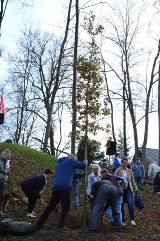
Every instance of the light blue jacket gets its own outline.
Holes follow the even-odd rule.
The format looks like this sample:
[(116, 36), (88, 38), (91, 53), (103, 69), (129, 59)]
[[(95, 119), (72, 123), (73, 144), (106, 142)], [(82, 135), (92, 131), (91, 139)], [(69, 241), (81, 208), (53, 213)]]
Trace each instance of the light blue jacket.
[(132, 164), (132, 169), (134, 177), (138, 178), (136, 177), (142, 177), (143, 179), (144, 175), (144, 166), (140, 163), (136, 163)]

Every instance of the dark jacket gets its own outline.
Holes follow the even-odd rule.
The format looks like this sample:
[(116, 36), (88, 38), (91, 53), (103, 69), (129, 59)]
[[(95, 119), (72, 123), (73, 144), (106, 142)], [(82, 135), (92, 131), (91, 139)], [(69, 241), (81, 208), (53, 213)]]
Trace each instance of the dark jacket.
[(41, 174), (28, 178), (21, 183), (22, 190), (24, 187), (25, 191), (26, 189), (32, 193), (35, 193), (33, 194), (37, 197), (35, 198), (40, 198), (40, 193), (43, 189), (46, 183), (46, 180), (44, 174)]
[(112, 185), (110, 181), (106, 180), (100, 180), (102, 181), (98, 181), (94, 183), (91, 189), (91, 195), (93, 195), (94, 199), (95, 199), (99, 190), (100, 186), (104, 184), (111, 185)]
[(64, 157), (59, 159), (57, 164), (56, 167), (55, 174), (53, 182), (52, 190), (54, 191), (59, 190), (67, 190), (72, 189), (74, 175), (75, 173), (75, 168), (82, 169), (86, 168), (86, 164), (83, 162), (75, 160), (69, 159), (68, 157)]
[(107, 174), (103, 174), (101, 180), (107, 180), (111, 182), (117, 189), (118, 195), (122, 195), (121, 196), (123, 195), (123, 190), (116, 177), (109, 173), (105, 173)]
[(0, 179), (3, 180), (1, 179), (5, 180), (7, 175), (5, 172), (6, 165), (6, 161), (1, 157), (0, 158)]

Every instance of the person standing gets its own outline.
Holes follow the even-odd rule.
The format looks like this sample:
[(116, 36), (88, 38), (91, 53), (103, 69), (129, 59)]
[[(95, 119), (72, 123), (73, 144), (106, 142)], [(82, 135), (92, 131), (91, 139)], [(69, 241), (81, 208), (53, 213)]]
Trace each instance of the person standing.
[(92, 171), (88, 176), (88, 183), (86, 193), (87, 191), (87, 193), (89, 197), (91, 193), (91, 189), (94, 183), (100, 180), (101, 180), (100, 167), (99, 165), (95, 164), (94, 163), (92, 167)]
[(116, 169), (120, 167), (121, 166), (120, 153), (116, 153), (114, 159), (113, 160), (112, 173), (113, 175), (115, 173)]
[(101, 225), (101, 218), (102, 212), (107, 210), (109, 206), (111, 206), (112, 212), (113, 217), (116, 228), (118, 232), (121, 232), (122, 231), (122, 227), (120, 221), (119, 215), (117, 207), (117, 194), (118, 196), (117, 188), (108, 181), (106, 180), (100, 180), (102, 181), (98, 181), (93, 184), (91, 192), (91, 197), (94, 198), (94, 202), (91, 217), (91, 223), (88, 230), (86, 230), (86, 232), (91, 233), (95, 233), (100, 231)]
[(149, 166), (148, 173), (148, 177), (152, 179), (154, 179), (158, 171), (159, 173), (160, 169), (160, 168), (153, 160)]
[(40, 200), (43, 205), (42, 197), (41, 199), (41, 194), (43, 193), (45, 186), (46, 185), (48, 180), (53, 174), (53, 173), (50, 169), (46, 169), (43, 174), (36, 175), (32, 177), (28, 178), (21, 183), (21, 187), (26, 196), (27, 196), (28, 200), (28, 210), (27, 217), (31, 217), (32, 218), (36, 217), (36, 216), (33, 210), (34, 210), (35, 205), (38, 199), (40, 199)]
[(80, 180), (83, 176), (84, 178), (85, 173), (79, 173), (79, 170), (77, 169), (75, 169), (73, 181), (73, 188), (72, 186), (73, 192), (74, 206), (76, 210), (79, 210), (79, 200), (78, 196), (79, 186)]
[(74, 171), (76, 168), (81, 169), (85, 169), (87, 164), (83, 162), (76, 160), (76, 159), (75, 155), (71, 154), (67, 156), (69, 157), (63, 157), (59, 159), (57, 164), (56, 167), (55, 174), (53, 182), (52, 190), (52, 194), (48, 205), (39, 218), (36, 224), (38, 230), (42, 227), (45, 221), (53, 210), (56, 208), (57, 204), (61, 201), (61, 206), (62, 208), (60, 213), (59, 216), (57, 228), (62, 228), (64, 227), (64, 223), (69, 211), (70, 207), (70, 201), (73, 182), (74, 175)]
[(10, 172), (10, 168), (7, 167), (7, 161), (10, 160), (11, 155), (11, 151), (8, 149), (7, 149), (2, 152), (2, 156), (0, 158), (0, 215), (5, 215), (3, 211), (3, 207), (5, 192), (5, 190), (7, 178)]
[(116, 170), (114, 175), (116, 176), (120, 176), (124, 178), (127, 186), (123, 191), (124, 191), (123, 195), (122, 212), (122, 219), (123, 225), (125, 224), (124, 207), (124, 202), (126, 202), (127, 203), (130, 217), (130, 221), (131, 225), (135, 226), (136, 224), (134, 220), (134, 193), (138, 191), (138, 189), (136, 183), (134, 179), (133, 173), (131, 169), (127, 168), (128, 163), (128, 159), (127, 158), (123, 158), (121, 162), (121, 167), (120, 167)]
[(144, 171), (144, 166), (141, 164), (140, 159), (138, 156), (135, 160), (135, 163), (132, 164), (132, 170), (134, 177), (134, 178), (136, 182), (136, 184), (143, 185)]

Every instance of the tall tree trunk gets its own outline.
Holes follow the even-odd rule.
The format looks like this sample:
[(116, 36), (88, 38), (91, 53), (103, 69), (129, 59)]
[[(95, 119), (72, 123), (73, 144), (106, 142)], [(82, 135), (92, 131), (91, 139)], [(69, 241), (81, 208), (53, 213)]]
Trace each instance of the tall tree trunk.
[[(125, 84), (124, 82), (123, 89), (123, 132), (124, 144), (123, 142), (124, 146), (123, 155), (127, 157), (127, 145), (126, 130), (126, 104), (125, 89)], [(125, 83), (126, 81), (126, 76), (125, 78)]]
[(111, 119), (111, 127), (113, 139), (114, 142), (116, 142), (116, 139), (114, 127), (114, 117), (113, 106), (112, 99), (111, 99), (109, 90), (108, 81), (106, 74), (105, 62), (103, 58), (102, 56), (103, 61), (104, 71), (103, 69), (105, 80), (107, 91), (108, 102), (110, 103), (110, 107)]
[(157, 54), (154, 60), (151, 74), (151, 77), (148, 90), (147, 93), (146, 102), (145, 119), (144, 136), (144, 138), (142, 148), (142, 162), (146, 169), (145, 157), (145, 153), (148, 137), (148, 133), (149, 117), (149, 105), (151, 92), (154, 82), (155, 73), (155, 69), (157, 62), (158, 59), (160, 54), (160, 41), (159, 39), (158, 48)]
[(78, 43), (78, 39), (79, 21), (79, 0), (76, 0), (76, 16), (75, 33), (74, 51), (73, 72), (73, 81), (72, 98), (72, 126), (71, 143), (71, 153), (74, 154), (75, 154), (75, 150), (76, 136), (76, 118), (77, 114), (76, 107), (76, 91), (77, 73), (77, 61)]
[(54, 135), (53, 124), (51, 124), (50, 133), (50, 145), (51, 155), (54, 155), (55, 157), (55, 152), (54, 139)]
[(159, 136), (158, 141), (159, 145), (158, 148), (159, 146), (158, 151), (159, 155), (158, 156), (158, 164), (160, 167), (160, 63), (159, 66), (159, 71), (158, 76), (159, 74), (158, 79), (158, 125), (159, 129), (158, 127), (159, 133), (158, 132)]
[(49, 109), (48, 114), (47, 124), (45, 133), (43, 149), (43, 152), (46, 152), (47, 147), (48, 143), (48, 139), (49, 137), (51, 124), (52, 118), (52, 112), (54, 104), (55, 97), (59, 87), (59, 79), (61, 67), (62, 59), (65, 45), (67, 40), (69, 28), (70, 18), (71, 12), (72, 0), (70, 0), (68, 12), (66, 27), (65, 31), (65, 35), (61, 46), (59, 58), (58, 64), (57, 68), (56, 79), (54, 87), (52, 94), (51, 101)]

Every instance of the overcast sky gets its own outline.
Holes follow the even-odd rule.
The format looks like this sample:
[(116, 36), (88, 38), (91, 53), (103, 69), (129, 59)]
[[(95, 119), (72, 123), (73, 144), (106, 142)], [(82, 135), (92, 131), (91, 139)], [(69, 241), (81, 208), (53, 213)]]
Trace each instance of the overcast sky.
[[(22, 7), (18, 0), (9, 1), (5, 16), (2, 25), (2, 29), (1, 31), (2, 35), (1, 39), (3, 44), (6, 49), (12, 49), (14, 45), (14, 40), (19, 36), (19, 30), (23, 27), (23, 23), (29, 21), (33, 21), (38, 24), (44, 29), (48, 30), (57, 29), (57, 33), (63, 29), (62, 27), (63, 23), (65, 10), (67, 9), (69, 1), (65, 0), (33, 0), (34, 4), (32, 8), (28, 7)], [(157, 113), (150, 115), (150, 122), (149, 135), (147, 147), (154, 148), (158, 148), (158, 114)], [(138, 127), (139, 141), (139, 147), (142, 143), (143, 139), (143, 129), (144, 125), (143, 123)], [(97, 5), (93, 8), (94, 14), (100, 14), (102, 9), (102, 5)], [(1, 76), (5, 75), (5, 61), (1, 58)], [(80, 0), (81, 6), (89, 1), (89, 5), (100, 2), (97, 0), (88, 1), (86, 0)]]

